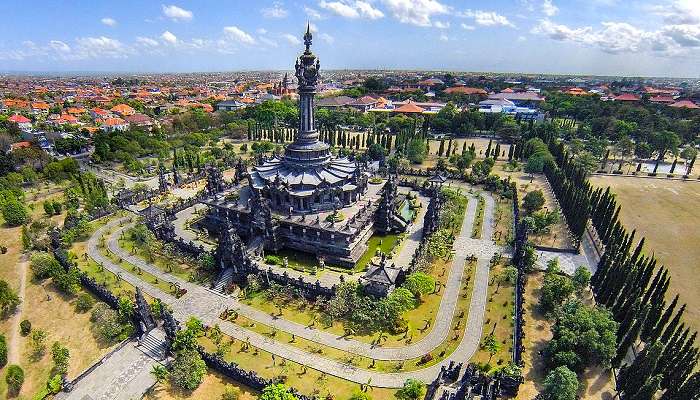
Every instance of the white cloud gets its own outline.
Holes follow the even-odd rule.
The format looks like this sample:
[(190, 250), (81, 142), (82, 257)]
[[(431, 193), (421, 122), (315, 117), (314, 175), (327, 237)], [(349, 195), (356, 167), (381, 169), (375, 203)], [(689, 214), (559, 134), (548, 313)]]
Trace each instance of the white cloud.
[(340, 16), (353, 19), (362, 17), (373, 20), (385, 17), (384, 13), (370, 4), (369, 2), (360, 0), (352, 1), (344, 0), (327, 2), (329, 1), (322, 0), (319, 4), (320, 7)]
[(378, 9), (374, 7), (369, 3), (365, 1), (356, 1), (355, 6), (359, 11), (361, 15), (365, 17), (373, 20), (375, 19), (379, 19), (384, 17), (384, 13)]
[(255, 39), (251, 35), (245, 32), (236, 26), (229, 26), (224, 28), (224, 32), (226, 36), (230, 39), (240, 43), (249, 44), (255, 44)]
[(552, 0), (544, 0), (542, 5), (542, 9), (543, 13), (548, 17), (551, 17), (557, 14), (559, 10), (557, 6), (553, 4)]
[(85, 37), (76, 39), (76, 58), (124, 58), (134, 53), (133, 49), (126, 46), (118, 40), (103, 36), (97, 37)]
[(117, 25), (117, 21), (114, 19), (109, 17), (105, 17), (101, 19), (101, 23), (107, 26), (113, 27), (113, 26)]
[(474, 26), (463, 23), (460, 24), (460, 25), (463, 29), (471, 31), (477, 29)]
[(145, 37), (137, 37), (136, 39), (136, 43), (143, 46), (150, 47), (155, 47), (159, 46), (159, 42), (158, 41), (151, 38)]
[(259, 28), (255, 31), (259, 34), (263, 35), (267, 33), (267, 30), (264, 28)]
[(278, 43), (277, 42), (273, 40), (263, 36), (259, 36), (258, 39), (259, 42), (269, 47), (273, 47), (274, 48), (278, 47)]
[(439, 36), (439, 40), (442, 41), (449, 41), (449, 37), (445, 34), (443, 33)]
[(161, 34), (161, 39), (167, 43), (172, 44), (177, 44), (178, 40), (176, 36), (172, 33), (168, 31), (166, 31)]
[(434, 24), (435, 27), (439, 29), (447, 29), (450, 27), (450, 23), (447, 21), (443, 22), (441, 21), (435, 21)]
[(473, 19), (477, 25), (490, 27), (491, 26), (502, 26), (515, 27), (515, 25), (506, 17), (493, 11), (473, 10), (467, 10), (458, 14), (458, 16), (469, 18)]
[(321, 33), (319, 38), (328, 44), (333, 44), (335, 40), (335, 38), (329, 34), (327, 33)]
[(435, 15), (446, 14), (450, 10), (447, 6), (435, 0), (381, 0), (391, 12), (393, 16), (401, 22), (415, 25), (423, 27), (427, 27), (432, 25), (431, 17)]
[(193, 19), (193, 15), (192, 11), (186, 10), (177, 6), (173, 5), (162, 5), (162, 10), (164, 15), (172, 20), (176, 22), (181, 21), (189, 21)]
[(300, 45), (302, 41), (295, 36), (289, 33), (286, 33), (282, 35), (283, 38), (292, 45)]
[(669, 55), (681, 54), (685, 49), (700, 47), (700, 26), (688, 25), (670, 25), (656, 31), (648, 31), (623, 22), (601, 22), (601, 28), (596, 29), (590, 26), (573, 28), (544, 19), (540, 21), (538, 25), (533, 28), (532, 33), (544, 35), (554, 40), (575, 43), (599, 49), (605, 52), (613, 54), (643, 52), (647, 51), (665, 53)]
[(272, 6), (268, 8), (264, 8), (260, 11), (265, 18), (285, 18), (288, 14), (288, 10), (284, 9), (281, 2), (274, 2)]
[(676, 25), (693, 25), (700, 24), (700, 3), (696, 0), (673, 0), (669, 4), (649, 6), (649, 8), (653, 13), (662, 17), (667, 24)]
[(519, 36), (517, 39), (518, 42), (524, 42), (528, 39), (524, 36)]
[(57, 52), (67, 53), (71, 51), (71, 47), (67, 44), (65, 42), (56, 40), (53, 40), (49, 42), (49, 46), (54, 50), (59, 51)]
[(304, 10), (305, 12), (309, 17), (309, 18), (317, 20), (322, 19), (322, 16), (316, 9), (308, 7), (309, 6), (304, 6)]

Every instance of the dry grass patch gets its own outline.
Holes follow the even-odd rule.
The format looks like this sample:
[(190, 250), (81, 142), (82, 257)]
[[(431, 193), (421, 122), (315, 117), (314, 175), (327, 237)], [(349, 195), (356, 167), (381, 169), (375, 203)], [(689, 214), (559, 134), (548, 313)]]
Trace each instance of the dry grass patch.
[(161, 384), (157, 384), (151, 392), (144, 395), (144, 400), (173, 400), (196, 399), (203, 399), (216, 400), (220, 399), (224, 393), (227, 386), (232, 386), (238, 389), (240, 392), (239, 400), (254, 400), (258, 398), (258, 393), (249, 388), (231, 380), (215, 371), (209, 370), (208, 374), (206, 374), (200, 386), (195, 390), (191, 392), (184, 392), (168, 383)]
[(700, 240), (700, 215), (697, 204), (700, 197), (700, 183), (693, 181), (688, 182), (672, 180), (615, 177), (611, 176), (594, 176), (589, 179), (593, 185), (603, 187), (610, 186), (621, 206), (620, 218), (628, 230), (636, 229), (636, 238), (646, 237), (645, 250), (647, 254), (653, 253), (660, 263), (668, 268), (672, 278), (667, 295), (670, 299), (678, 292), (682, 302), (688, 304), (683, 320), (695, 330), (700, 330), (700, 297), (697, 292), (700, 285), (700, 248), (698, 244)]

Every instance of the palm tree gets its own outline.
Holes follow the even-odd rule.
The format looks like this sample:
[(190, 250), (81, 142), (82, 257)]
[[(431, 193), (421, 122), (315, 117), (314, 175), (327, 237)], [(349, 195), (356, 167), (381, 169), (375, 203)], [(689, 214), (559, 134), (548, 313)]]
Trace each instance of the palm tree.
[(151, 372), (155, 379), (158, 384), (162, 383), (166, 380), (168, 376), (168, 372), (166, 368), (162, 365), (157, 363), (157, 364), (153, 365)]

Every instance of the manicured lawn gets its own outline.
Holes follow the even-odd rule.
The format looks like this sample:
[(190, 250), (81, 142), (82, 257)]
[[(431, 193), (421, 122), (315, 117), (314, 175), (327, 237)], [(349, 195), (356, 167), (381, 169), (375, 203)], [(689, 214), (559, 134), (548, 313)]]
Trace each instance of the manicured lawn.
[(472, 360), (481, 363), (489, 363), (493, 369), (506, 365), (512, 358), (512, 348), (514, 304), (514, 286), (507, 283), (498, 284), (500, 275), (507, 265), (507, 261), (503, 261), (492, 267), (489, 276), (489, 284), (487, 304), (481, 343), (483, 344), (486, 337), (493, 334), (500, 346), (499, 350), (492, 356), (482, 346)]
[(387, 254), (391, 252), (400, 240), (400, 235), (392, 234), (382, 235), (378, 234), (374, 234), (367, 240), (367, 249), (363, 255), (361, 256), (353, 270), (359, 272), (366, 271), (368, 265), (372, 258), (376, 255), (377, 251), (380, 251)]
[[(226, 336), (225, 340), (232, 341), (231, 350), (224, 357), (225, 361), (234, 362), (246, 370), (254, 370), (261, 376), (268, 379), (283, 377), (286, 385), (296, 388), (300, 393), (308, 395), (316, 395), (323, 398), (330, 394), (336, 399), (348, 399), (352, 394), (360, 389), (360, 385), (352, 382), (341, 379), (278, 357), (272, 358), (272, 354), (250, 346), (247, 350), (243, 351), (244, 343)], [(388, 400), (393, 398), (394, 390), (389, 389), (371, 388), (369, 394), (374, 400)], [(215, 351), (215, 345), (206, 337), (202, 337), (199, 342), (206, 350), (211, 352)]]
[(507, 245), (514, 235), (513, 228), (513, 199), (501, 198), (494, 194), (495, 203), (494, 218), (494, 230), (492, 239), (499, 245)]
[(152, 392), (148, 393), (144, 396), (144, 400), (173, 400), (196, 399), (207, 399), (216, 400), (221, 399), (226, 387), (231, 386), (238, 388), (240, 392), (239, 400), (254, 400), (258, 398), (258, 393), (249, 388), (231, 380), (217, 372), (213, 370), (209, 370), (200, 386), (195, 390), (191, 392), (186, 392), (174, 387), (168, 382), (161, 384), (157, 384)]

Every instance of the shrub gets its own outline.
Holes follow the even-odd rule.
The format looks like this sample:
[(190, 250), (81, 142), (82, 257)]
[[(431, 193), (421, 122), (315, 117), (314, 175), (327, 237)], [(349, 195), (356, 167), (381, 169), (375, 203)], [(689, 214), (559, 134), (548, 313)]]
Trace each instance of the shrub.
[(8, 352), (6, 340), (4, 335), (0, 335), (0, 368), (2, 368), (7, 364), (7, 360)]
[(22, 335), (25, 336), (29, 334), (31, 330), (31, 323), (30, 321), (25, 319), (26, 320), (21, 321), (20, 324), (20, 330)]
[(197, 388), (201, 384), (203, 377), (206, 373), (206, 365), (197, 351), (192, 349), (186, 349), (178, 352), (172, 364), (172, 369), (170, 375), (171, 380), (174, 385), (180, 388), (191, 391)]
[(240, 396), (241, 392), (239, 388), (232, 385), (226, 385), (225, 388), (224, 392), (221, 397), (222, 400), (238, 400)]
[(78, 297), (76, 301), (76, 310), (80, 313), (84, 313), (90, 310), (93, 306), (95, 302), (91, 295), (87, 293), (81, 293)]
[(51, 254), (44, 252), (37, 252), (32, 255), (30, 261), (30, 268), (35, 278), (41, 280), (49, 278), (60, 272), (62, 268), (56, 259)]
[(18, 394), (24, 382), (24, 373), (21, 367), (17, 365), (10, 365), (7, 370), (5, 379), (8, 386), (8, 391), (14, 394)]
[(59, 342), (54, 342), (51, 349), (53, 362), (54, 362), (54, 370), (57, 374), (64, 375), (67, 373), (70, 357), (70, 353), (68, 349)]
[(271, 265), (281, 265), (283, 264), (282, 260), (279, 256), (273, 255), (266, 255), (265, 258), (265, 263)]

